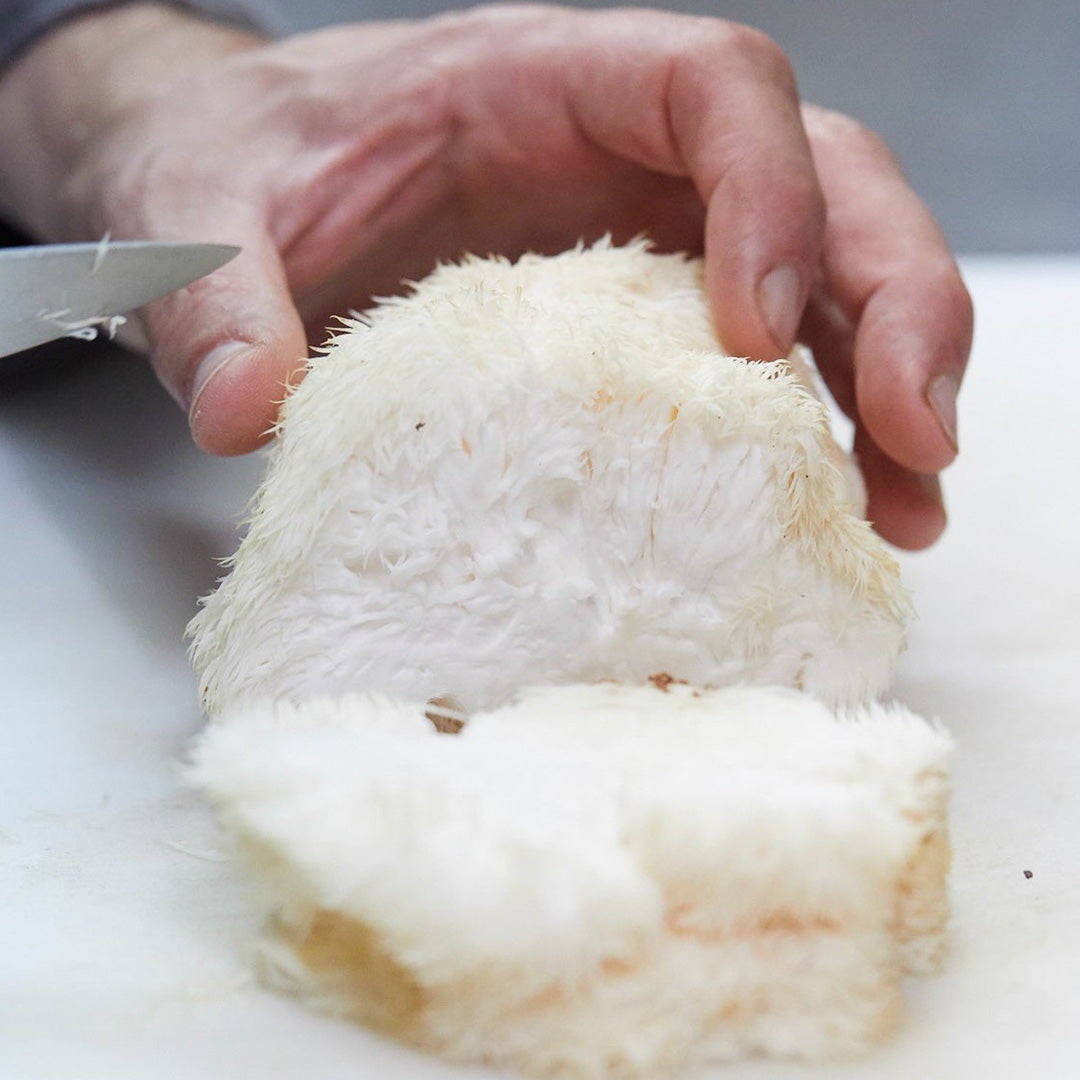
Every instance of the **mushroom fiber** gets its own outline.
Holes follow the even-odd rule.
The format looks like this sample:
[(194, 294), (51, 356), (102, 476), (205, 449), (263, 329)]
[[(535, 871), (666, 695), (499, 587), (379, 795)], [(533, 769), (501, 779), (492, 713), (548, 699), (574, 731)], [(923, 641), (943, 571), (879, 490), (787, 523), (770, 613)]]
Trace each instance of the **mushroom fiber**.
[(901, 1013), (901, 978), (938, 964), (946, 920), (948, 735), (898, 706), (873, 703), (888, 684), (911, 611), (896, 565), (861, 516), (861, 488), (851, 463), (835, 444), (803, 354), (766, 364), (729, 357), (711, 327), (699, 261), (604, 243), (551, 258), (465, 260), (345, 323), (285, 402), (265, 477), (230, 572), (192, 622), (193, 654), (210, 723), (194, 747), (190, 776), (211, 800), (260, 886), (267, 917), (258, 968), (265, 983), (452, 1060), (512, 1067), (537, 1075), (627, 1080), (755, 1053), (824, 1060), (860, 1052), (890, 1032)]

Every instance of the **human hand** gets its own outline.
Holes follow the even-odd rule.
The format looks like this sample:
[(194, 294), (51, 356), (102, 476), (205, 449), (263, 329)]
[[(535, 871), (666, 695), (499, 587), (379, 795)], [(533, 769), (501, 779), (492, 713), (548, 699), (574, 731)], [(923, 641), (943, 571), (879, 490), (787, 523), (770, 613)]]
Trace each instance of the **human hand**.
[[(154, 364), (164, 384), (188, 410), (195, 441), (216, 454), (249, 451), (265, 438), (287, 383), (298, 376), (309, 342), (319, 343), (330, 318), (466, 252), (558, 251), (582, 237), (649, 235), (659, 248), (705, 252), (707, 285), (721, 337), (730, 352), (764, 359), (784, 355), (798, 334), (811, 345), (830, 390), (857, 423), (856, 446), (868, 485), (871, 516), (882, 535), (905, 548), (932, 543), (946, 521), (935, 474), (955, 457), (955, 398), (970, 346), (971, 305), (940, 232), (881, 143), (853, 122), (800, 104), (790, 69), (780, 50), (760, 34), (731, 23), (645, 11), (589, 12), (543, 7), (486, 8), (419, 22), (376, 23), (331, 29), (269, 45), (155, 5), (131, 5), (85, 17), (49, 36), (0, 85), (0, 130), (11, 127), (12, 91), (29, 80), (54, 114), (50, 143), (15, 170), (17, 181), (0, 198), (49, 238), (207, 239), (240, 245), (243, 255), (211, 277), (146, 309), (141, 320)], [(64, 180), (51, 191), (41, 176), (60, 165)]]

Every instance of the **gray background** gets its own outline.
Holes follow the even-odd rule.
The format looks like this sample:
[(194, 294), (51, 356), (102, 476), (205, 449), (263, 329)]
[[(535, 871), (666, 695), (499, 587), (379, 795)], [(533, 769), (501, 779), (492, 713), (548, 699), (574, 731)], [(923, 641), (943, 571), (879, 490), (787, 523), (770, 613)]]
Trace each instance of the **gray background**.
[[(1017, 0), (730, 0), (712, 5), (704, 0), (653, 5), (720, 16), (758, 26), (784, 47), (794, 64), (804, 98), (853, 114), (887, 139), (914, 185), (938, 216), (953, 247), (961, 251), (1080, 251), (1080, 0), (1021, 3)], [(420, 0), (276, 0), (289, 26), (299, 29), (356, 19), (421, 15), (457, 5)]]

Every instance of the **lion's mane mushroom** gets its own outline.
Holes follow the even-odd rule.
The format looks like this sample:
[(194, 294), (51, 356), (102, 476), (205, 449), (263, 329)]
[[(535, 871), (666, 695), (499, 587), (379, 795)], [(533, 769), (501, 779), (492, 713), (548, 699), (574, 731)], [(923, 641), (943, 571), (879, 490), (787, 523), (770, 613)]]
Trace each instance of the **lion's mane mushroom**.
[(192, 623), (194, 657), (211, 723), (194, 751), (193, 771), (264, 884), (270, 912), (260, 965), (267, 982), (455, 1060), (497, 1062), (541, 1074), (633, 1077), (753, 1052), (812, 1057), (851, 1054), (883, 1035), (897, 1019), (901, 974), (934, 967), (945, 923), (947, 736), (901, 709), (870, 704), (888, 683), (910, 610), (895, 564), (860, 516), (861, 490), (799, 357), (764, 365), (727, 357), (713, 334), (697, 261), (604, 244), (548, 259), (466, 260), (346, 324), (287, 400), (269, 466), (231, 572)]
[(293, 700), (365, 689), (412, 700), (451, 695), (467, 710), (509, 702), (523, 686), (611, 680), (638, 684), (659, 671), (701, 686), (747, 682), (796, 686), (830, 703), (857, 704), (887, 686), (910, 608), (895, 563), (859, 515), (861, 493), (830, 437), (825, 408), (806, 386), (798, 363), (752, 363), (725, 357), (711, 327), (698, 263), (637, 247), (577, 250), (552, 259), (476, 260), (438, 270), (405, 299), (390, 301), (345, 326), (285, 404), (278, 442), (232, 570), (194, 622), (194, 653), (210, 714), (258, 699)]

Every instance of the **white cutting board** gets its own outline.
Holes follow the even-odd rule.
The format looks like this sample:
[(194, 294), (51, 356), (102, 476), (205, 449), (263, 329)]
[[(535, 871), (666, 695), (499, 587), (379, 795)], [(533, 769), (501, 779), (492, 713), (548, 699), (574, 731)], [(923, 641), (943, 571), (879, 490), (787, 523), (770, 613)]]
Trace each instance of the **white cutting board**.
[[(468, 1080), (493, 1073), (451, 1068), (254, 988), (244, 952), (255, 928), (240, 876), (224, 855), (207, 812), (179, 781), (178, 762), (199, 719), (182, 633), (196, 595), (211, 588), (262, 465), (257, 458), (218, 462), (189, 447), (182, 418), (137, 360), (89, 353), (86, 367), (31, 390), (0, 394), (0, 1080), (277, 1077)], [(903, 560), (921, 612), (896, 690), (916, 711), (940, 717), (956, 735), (952, 956), (942, 977), (910, 983), (908, 1024), (894, 1042), (862, 1061), (829, 1069), (760, 1061), (714, 1071), (728, 1080), (868, 1080), (1069, 1076), (1080, 1058), (1080, 672), (1080, 259), (971, 259), (964, 264), (979, 309), (975, 360), (961, 403), (962, 461), (945, 477), (953, 521), (946, 539), (933, 552)]]

